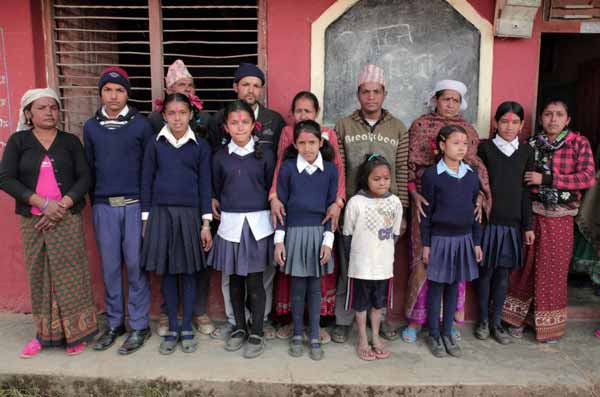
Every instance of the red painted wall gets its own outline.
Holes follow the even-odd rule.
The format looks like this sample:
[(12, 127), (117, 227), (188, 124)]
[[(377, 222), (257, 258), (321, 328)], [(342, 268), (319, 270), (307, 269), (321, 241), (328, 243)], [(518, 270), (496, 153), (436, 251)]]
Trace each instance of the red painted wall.
[[(310, 89), (310, 24), (335, 1), (333, 0), (313, 0), (309, 2), (300, 2), (293, 0), (267, 1), (267, 66), (269, 106), (287, 116), (292, 97), (299, 91)], [(21, 96), (28, 88), (45, 85), (45, 72), (41, 18), (41, 11), (36, 0), (32, 0), (33, 8), (28, 1), (4, 2), (0, 5), (0, 25), (5, 32), (11, 105), (11, 114), (16, 117)], [(492, 107), (507, 99), (515, 100), (525, 105), (528, 120), (536, 99), (537, 84), (538, 56), (540, 41), (540, 25), (538, 16), (533, 39), (495, 39), (492, 92)], [(0, 193), (0, 266), (3, 275), (0, 279), (0, 310), (29, 311), (29, 293), (18, 229), (18, 218), (13, 212), (13, 201), (5, 193)], [(84, 213), (87, 242), (96, 300), (101, 308), (103, 293), (98, 253), (94, 245), (89, 206)], [(406, 282), (407, 253), (405, 248), (398, 252), (396, 297), (394, 303), (393, 318), (401, 319), (403, 291)], [(215, 273), (211, 286), (210, 311), (213, 316), (222, 316), (222, 303), (219, 279)], [(494, 0), (470, 0), (477, 11), (488, 20), (493, 21)], [(157, 310), (159, 296), (157, 282), (153, 280), (154, 297), (153, 312)], [(5, 131), (0, 129), (0, 142), (6, 142), (9, 132), (16, 128), (16, 122)], [(474, 306), (469, 305), (468, 316)], [(401, 241), (404, 247), (407, 241)]]

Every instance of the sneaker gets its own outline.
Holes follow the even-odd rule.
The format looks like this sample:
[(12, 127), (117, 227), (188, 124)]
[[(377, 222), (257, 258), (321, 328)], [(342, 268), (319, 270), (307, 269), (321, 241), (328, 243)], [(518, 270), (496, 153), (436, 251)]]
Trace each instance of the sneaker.
[(474, 334), (477, 339), (483, 340), (487, 340), (489, 337), (490, 333), (488, 321), (480, 321), (477, 325)]
[(317, 361), (321, 360), (323, 358), (324, 354), (321, 344), (318, 340), (313, 340), (310, 345), (309, 356), (312, 360)]
[(498, 326), (494, 326), (491, 331), (491, 333), (495, 340), (499, 343), (503, 345), (507, 345), (511, 342), (510, 339), (509, 335), (504, 328), (500, 325)]
[(248, 359), (255, 358), (259, 356), (264, 352), (265, 348), (265, 338), (255, 334), (253, 334), (248, 337), (248, 340), (244, 348), (243, 357)]
[(157, 330), (157, 334), (162, 337), (164, 337), (169, 331), (169, 322), (167, 314), (163, 313), (161, 313), (159, 319), (159, 324)]
[(34, 338), (31, 340), (24, 346), (20, 355), (20, 357), (26, 359), (31, 358), (35, 356), (42, 350), (42, 346), (38, 340), (36, 339), (38, 338)]
[(72, 356), (77, 355), (83, 352), (86, 346), (86, 344), (84, 343), (80, 343), (80, 344), (66, 348), (66, 354)]
[(247, 337), (247, 333), (244, 329), (239, 329), (232, 332), (227, 339), (224, 348), (228, 351), (233, 352), (238, 350), (242, 348)]
[(446, 356), (446, 350), (442, 342), (441, 337), (437, 337), (429, 336), (428, 341), (428, 347), (429, 347), (432, 354), (436, 357), (440, 358)]
[(450, 355), (457, 358), (462, 356), (462, 351), (460, 347), (457, 342), (456, 342), (452, 336), (443, 336), (442, 339), (446, 352)]
[(290, 339), (290, 340), (288, 352), (290, 356), (295, 357), (301, 357), (304, 353), (302, 337), (294, 337)]

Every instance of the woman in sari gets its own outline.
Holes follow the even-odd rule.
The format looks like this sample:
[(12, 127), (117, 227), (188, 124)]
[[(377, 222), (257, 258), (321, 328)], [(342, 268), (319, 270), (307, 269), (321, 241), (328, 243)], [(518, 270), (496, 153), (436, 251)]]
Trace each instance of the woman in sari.
[[(410, 343), (415, 343), (418, 332), (427, 319), (427, 272), (422, 259), (423, 247), (420, 235), (420, 220), (425, 214), (423, 209), (428, 203), (421, 194), (421, 177), (426, 168), (435, 163), (435, 138), (442, 127), (450, 124), (459, 125), (467, 131), (469, 147), (464, 161), (468, 164), (477, 168), (483, 193), (476, 208), (477, 218), (481, 221), (482, 205), (489, 209), (491, 205), (491, 196), (487, 171), (484, 164), (477, 155), (479, 137), (474, 127), (460, 113), (468, 108), (465, 96), (468, 88), (461, 82), (453, 80), (443, 80), (438, 82), (429, 98), (429, 105), (433, 111), (418, 118), (413, 122), (409, 130), (409, 154), (408, 165), (409, 179), (408, 188), (411, 197), (410, 228), (410, 272), (405, 307), (405, 315), (410, 324), (402, 332), (403, 340)], [(455, 321), (460, 323), (464, 322), (465, 283), (460, 283)], [(454, 327), (453, 334), (454, 338), (460, 338), (458, 331)]]
[(82, 146), (77, 136), (56, 129), (59, 119), (59, 98), (52, 89), (34, 89), (26, 92), (22, 99), (18, 130), (9, 138), (0, 167), (0, 188), (16, 199), (16, 213), (20, 215), (20, 229), (31, 292), (32, 312), (37, 335), (25, 345), (21, 353), (21, 358), (30, 358), (38, 354), (43, 347), (66, 346), (67, 355), (80, 354), (97, 332), (97, 321), (80, 212), (85, 205), (84, 197), (90, 185), (91, 177)]
[(567, 104), (560, 100), (552, 99), (543, 106), (540, 116), (542, 131), (529, 139), (529, 143), (534, 149), (534, 171), (525, 173), (525, 182), (533, 187), (532, 208), (534, 216), (533, 225), (536, 237), (533, 245), (527, 247), (525, 265), (511, 274), (508, 293), (503, 310), (503, 320), (511, 325), (508, 332), (514, 337), (521, 338), (525, 323), (533, 326), (538, 342), (555, 343), (566, 333), (567, 307), (567, 277), (574, 244), (574, 217), (578, 214), (581, 200), (581, 191), (593, 186), (595, 177), (594, 160), (589, 141), (583, 136), (569, 129), (570, 118)]

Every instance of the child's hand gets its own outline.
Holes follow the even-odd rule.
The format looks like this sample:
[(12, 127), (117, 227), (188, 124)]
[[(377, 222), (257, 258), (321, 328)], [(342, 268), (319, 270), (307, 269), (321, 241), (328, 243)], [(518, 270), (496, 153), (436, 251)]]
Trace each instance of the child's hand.
[(202, 247), (205, 252), (207, 252), (211, 249), (212, 245), (212, 237), (210, 229), (210, 226), (206, 227), (207, 226), (203, 226), (201, 229), (201, 236), (200, 234), (201, 239)]
[(481, 247), (482, 246), (475, 246), (475, 252), (476, 262), (478, 263), (482, 261), (483, 259), (483, 253)]
[(417, 219), (420, 224), (422, 218), (426, 218), (426, 215), (424, 211), (423, 206), (429, 206), (429, 204), (427, 200), (420, 194), (416, 191), (413, 191), (411, 194), (413, 200), (413, 204), (416, 206), (417, 210)]
[(329, 206), (326, 213), (326, 216), (321, 223), (323, 225), (328, 222), (327, 221), (331, 220), (332, 224), (332, 230), (330, 231), (334, 232), (337, 230), (341, 211), (341, 207), (336, 203), (335, 202)]
[(424, 247), (423, 248), (423, 262), (425, 265), (426, 268), (429, 263), (430, 249), (431, 248), (426, 246)]
[(534, 231), (530, 230), (525, 232), (525, 244), (528, 245), (533, 245), (533, 244), (535, 240), (535, 235)]
[(285, 264), (286, 258), (286, 254), (285, 247), (284, 243), (277, 243), (275, 246), (274, 255), (276, 263), (282, 268)]
[(525, 173), (524, 180), (529, 186), (534, 185), (542, 185), (543, 175), (540, 173), (532, 171), (529, 171)]
[(325, 245), (322, 245), (320, 251), (320, 264), (322, 265), (326, 265), (329, 261), (331, 257), (331, 248)]
[(480, 193), (477, 198), (475, 207), (474, 212), (475, 216), (475, 220), (480, 223), (482, 222), (483, 216), (483, 209), (482, 211), (483, 205), (483, 197), (482, 193)]
[(218, 200), (213, 198), (211, 201), (212, 210), (213, 218), (217, 220), (220, 220), (220, 204)]

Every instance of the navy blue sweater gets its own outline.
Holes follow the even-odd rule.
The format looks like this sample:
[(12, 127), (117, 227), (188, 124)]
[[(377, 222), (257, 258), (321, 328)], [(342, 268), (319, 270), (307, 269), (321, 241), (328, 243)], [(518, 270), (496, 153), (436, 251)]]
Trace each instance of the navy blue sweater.
[[(284, 221), (285, 226), (319, 226), (325, 217), (327, 209), (336, 200), (338, 179), (338, 173), (336, 167), (330, 161), (324, 161), (324, 171), (317, 170), (311, 176), (305, 171), (299, 173), (296, 165), (297, 159), (286, 159), (281, 166), (277, 184), (277, 197), (283, 204), (286, 210)], [(324, 225), (326, 231), (332, 231), (331, 220)], [(284, 229), (282, 225), (278, 224), (277, 229)]]
[(163, 136), (157, 140), (153, 139), (148, 143), (145, 154), (143, 164), (141, 194), (141, 201), (142, 211), (148, 211), (151, 206), (178, 206), (199, 208), (202, 214), (211, 214), (211, 195), (212, 191), (211, 174), (211, 148), (204, 139), (197, 137), (197, 143), (191, 140), (179, 148), (175, 148)]
[(275, 165), (275, 155), (270, 145), (261, 145), (262, 159), (257, 159), (254, 152), (245, 156), (240, 156), (234, 153), (229, 154), (227, 145), (219, 150), (213, 157), (213, 183), (215, 196), (220, 203), (220, 209), (225, 212), (235, 212), (239, 213), (269, 210), (268, 197), (268, 192), (271, 187)]
[(110, 130), (102, 126), (98, 115), (88, 120), (83, 127), (84, 139), (84, 147), (87, 160), (92, 172), (93, 183), (90, 195), (94, 203), (108, 203), (108, 197), (121, 196), (133, 199), (140, 199), (142, 161), (146, 144), (153, 135), (152, 127), (146, 118), (131, 107), (127, 117), (130, 122), (119, 128)]
[(431, 235), (446, 236), (458, 236), (471, 233), (474, 245), (480, 245), (481, 235), (480, 223), (475, 220), (474, 211), (480, 188), (477, 172), (468, 171), (464, 177), (460, 179), (451, 176), (444, 172), (438, 175), (436, 164), (426, 169), (422, 177), (422, 193), (430, 205), (423, 207), (427, 217), (421, 219), (420, 229), (423, 246), (431, 246)]

